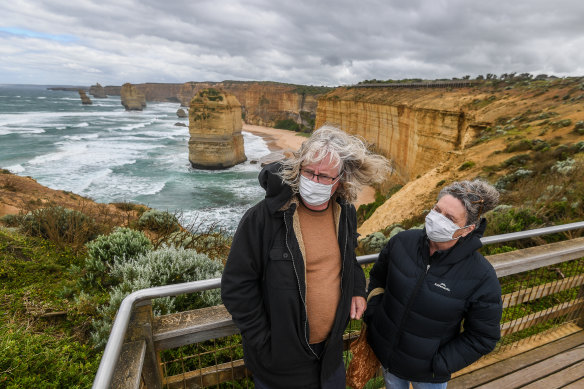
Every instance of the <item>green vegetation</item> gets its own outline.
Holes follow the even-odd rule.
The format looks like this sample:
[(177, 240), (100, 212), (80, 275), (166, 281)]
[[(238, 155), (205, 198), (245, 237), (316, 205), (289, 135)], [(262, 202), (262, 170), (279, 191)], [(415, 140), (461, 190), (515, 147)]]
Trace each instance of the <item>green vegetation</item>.
[(300, 131), (301, 126), (292, 119), (282, 119), (284, 120), (279, 120), (275, 122), (274, 128), (281, 129), (289, 130), (297, 132)]
[(475, 166), (477, 164), (473, 161), (467, 161), (463, 163), (458, 169), (460, 171), (466, 170), (471, 168)]
[(335, 88), (330, 87), (320, 86), (313, 86), (299, 85), (294, 89), (291, 92), (296, 93), (304, 95), (311, 95), (313, 96), (327, 93)]
[(0, 228), (0, 386), (8, 388), (37, 388), (54, 387), (83, 388), (90, 387), (99, 363), (100, 353), (87, 340), (91, 320), (83, 306), (77, 304), (71, 292), (75, 289), (75, 281), (68, 272), (70, 265), (80, 265), (84, 257), (68, 248), (60, 248), (54, 243), (42, 238), (27, 236), (14, 229)]
[[(109, 234), (108, 224), (79, 212), (56, 206), (43, 208), (26, 216), (13, 215), (2, 218), (1, 223), (14, 226), (10, 228), (0, 226), (0, 351), (0, 387), (14, 388), (29, 387), (60, 387), (83, 388), (90, 387), (99, 364), (100, 350), (108, 335), (112, 319), (121, 301), (128, 293), (145, 287), (219, 277), (230, 243), (230, 237), (221, 232), (210, 229), (200, 233), (176, 229), (178, 218), (161, 212), (151, 212), (140, 222), (129, 222), (136, 228), (148, 228), (150, 238), (140, 231), (129, 228), (116, 228)], [(219, 292), (214, 291), (157, 300), (153, 304), (156, 313), (165, 313), (220, 303)], [(94, 239), (86, 242), (88, 234), (76, 234), (75, 245), (64, 243), (64, 237), (76, 226), (84, 231), (95, 231)], [(119, 206), (132, 212), (143, 211), (142, 206), (124, 205)], [(160, 216), (164, 222), (154, 223)], [(169, 228), (156, 228), (159, 224)]]
[(371, 203), (367, 204), (361, 204), (357, 210), (357, 215), (358, 223), (361, 224), (371, 216), (377, 208), (383, 204), (394, 194), (403, 187), (400, 185), (396, 185), (391, 188), (384, 194), (376, 190), (375, 197), (375, 201)]
[(153, 209), (143, 213), (138, 221), (138, 225), (141, 229), (145, 229), (161, 233), (168, 233), (176, 231), (180, 228), (178, 220), (176, 216), (165, 211), (161, 211)]
[[(153, 251), (149, 251), (129, 260), (123, 257), (116, 257), (110, 273), (112, 279), (119, 280), (111, 289), (109, 303), (100, 307), (98, 311), (101, 317), (93, 322), (94, 330), (92, 334), (92, 340), (96, 347), (100, 348), (105, 346), (110, 332), (114, 317), (123, 299), (129, 294), (135, 291), (151, 287), (202, 280), (220, 277), (223, 267), (219, 261), (214, 261), (204, 254), (198, 254), (196, 250), (170, 247), (164, 247)], [(218, 305), (221, 301), (219, 290), (215, 289), (202, 292), (163, 298), (153, 300), (152, 308), (155, 315), (161, 315), (209, 306)]]

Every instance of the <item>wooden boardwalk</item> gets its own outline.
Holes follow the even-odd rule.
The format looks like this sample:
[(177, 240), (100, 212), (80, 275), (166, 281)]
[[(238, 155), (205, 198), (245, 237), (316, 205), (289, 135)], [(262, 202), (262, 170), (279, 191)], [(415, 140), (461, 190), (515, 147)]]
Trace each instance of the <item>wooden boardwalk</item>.
[(545, 339), (536, 347), (530, 347), (526, 352), (520, 347), (509, 357), (505, 357), (504, 353), (495, 357), (497, 361), (492, 360), (484, 366), (471, 371), (464, 372), (451, 380), (448, 385), (448, 389), (469, 388), (500, 389), (523, 388), (533, 389), (538, 388), (543, 389), (566, 388), (572, 389), (584, 388), (584, 329), (575, 326), (569, 335), (549, 341)]

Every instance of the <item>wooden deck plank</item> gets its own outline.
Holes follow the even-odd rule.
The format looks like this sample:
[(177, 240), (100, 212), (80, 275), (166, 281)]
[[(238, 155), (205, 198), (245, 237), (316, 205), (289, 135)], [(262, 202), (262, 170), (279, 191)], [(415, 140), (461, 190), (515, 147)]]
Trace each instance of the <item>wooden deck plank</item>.
[(142, 340), (125, 343), (123, 346), (120, 354), (119, 363), (116, 367), (112, 381), (111, 388), (127, 389), (136, 389), (140, 387), (141, 376), (146, 350), (146, 342)]
[(538, 362), (532, 365), (480, 386), (477, 388), (485, 389), (518, 388), (536, 381), (556, 372), (560, 371), (566, 366), (580, 361), (584, 359), (584, 346), (579, 346), (546, 359)]
[(578, 380), (573, 382), (568, 385), (565, 386), (561, 389), (580, 389), (584, 388), (584, 378), (582, 378)]
[[(537, 381), (530, 384), (521, 389), (543, 389), (560, 388), (566, 385), (571, 383), (576, 380), (580, 379), (584, 374), (584, 360), (569, 367)], [(584, 354), (584, 348), (583, 351)]]
[(223, 305), (219, 305), (195, 310), (166, 315), (154, 318), (153, 325), (153, 338), (155, 349), (158, 351), (179, 347), (184, 345), (197, 343), (211, 339), (227, 336), (239, 333), (239, 331), (233, 322), (231, 316)]
[(450, 389), (475, 387), (484, 384), (525, 368), (543, 359), (549, 358), (565, 350), (568, 350), (578, 346), (584, 344), (584, 330), (578, 332), (523, 353), (508, 359), (502, 360), (467, 374), (454, 378), (449, 382), (448, 387)]

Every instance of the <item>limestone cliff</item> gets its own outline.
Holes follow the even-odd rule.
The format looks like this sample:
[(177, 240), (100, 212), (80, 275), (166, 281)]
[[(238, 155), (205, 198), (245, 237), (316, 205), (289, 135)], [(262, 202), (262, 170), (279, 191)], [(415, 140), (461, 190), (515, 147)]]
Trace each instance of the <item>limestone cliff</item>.
[(107, 95), (104, 88), (98, 83), (95, 84), (97, 85), (93, 85), (89, 88), (89, 92), (93, 97), (98, 98), (107, 98)]
[(121, 102), (126, 110), (142, 110), (146, 106), (146, 102), (145, 97), (142, 93), (138, 92), (136, 87), (129, 83), (125, 83), (121, 89)]
[[(209, 88), (221, 89), (235, 96), (241, 104), (245, 123), (273, 127), (279, 120), (292, 119), (298, 124), (310, 129), (314, 127), (318, 97), (330, 90), (332, 88), (307, 86), (269, 82), (254, 82), (224, 81), (222, 82), (188, 82), (183, 84), (147, 83), (134, 85), (137, 91), (144, 95), (146, 101), (165, 101), (180, 102), (182, 106), (189, 107), (191, 100), (199, 91)], [(109, 95), (120, 95), (120, 87), (106, 86), (104, 91)]]
[(191, 101), (189, 111), (189, 130), (190, 134), (189, 147), (189, 160), (194, 168), (217, 169), (227, 168), (246, 161), (243, 137), (241, 133), (242, 126), (241, 113), (241, 105), (234, 95), (211, 88), (200, 90)]
[(389, 87), (367, 88), (361, 87), (339, 88), (320, 98), (317, 111), (316, 128), (326, 122), (339, 125), (345, 131), (360, 136), (375, 149), (392, 160), (395, 173), (388, 181), (405, 185), (360, 226), (359, 233), (365, 235), (410, 218), (417, 217), (432, 206), (441, 187), (452, 181), (487, 177), (493, 183), (513, 170), (506, 171), (504, 162), (514, 155), (527, 152), (516, 145), (542, 144), (551, 147), (559, 142), (570, 144), (581, 140), (575, 130), (577, 123), (584, 122), (582, 103), (584, 99), (584, 79), (505, 83), (481, 83), (467, 88), (395, 88)]
[(87, 96), (85, 91), (80, 89), (78, 91), (79, 94), (83, 105), (91, 105), (92, 103), (91, 99)]
[(400, 97), (389, 94), (383, 100), (375, 99), (373, 93), (364, 94), (362, 89), (349, 89), (341, 88), (320, 99), (317, 111), (316, 128), (325, 123), (338, 124), (343, 130), (361, 137), (373, 145), (376, 150), (392, 160), (397, 176), (401, 182), (406, 182), (433, 167), (446, 157), (448, 153), (463, 148), (465, 142), (472, 137), (474, 120), (463, 108), (461, 102), (448, 106), (413, 104), (411, 93)]

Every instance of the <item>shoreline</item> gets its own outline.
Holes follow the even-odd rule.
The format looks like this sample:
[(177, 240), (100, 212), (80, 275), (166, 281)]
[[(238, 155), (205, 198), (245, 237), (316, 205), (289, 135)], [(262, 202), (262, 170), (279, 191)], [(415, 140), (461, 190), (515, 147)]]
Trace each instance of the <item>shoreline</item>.
[[(302, 144), (307, 138), (299, 135), (289, 130), (280, 129), (246, 124), (243, 124), (242, 131), (246, 131), (263, 138), (266, 142), (271, 153), (262, 158), (265, 162), (269, 162), (281, 159), (290, 155), (299, 149)], [(363, 204), (367, 204), (375, 201), (375, 189), (369, 186), (363, 187), (354, 203), (356, 209)]]

